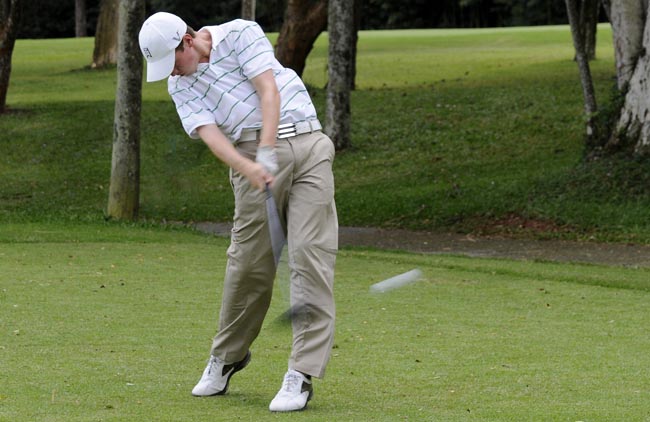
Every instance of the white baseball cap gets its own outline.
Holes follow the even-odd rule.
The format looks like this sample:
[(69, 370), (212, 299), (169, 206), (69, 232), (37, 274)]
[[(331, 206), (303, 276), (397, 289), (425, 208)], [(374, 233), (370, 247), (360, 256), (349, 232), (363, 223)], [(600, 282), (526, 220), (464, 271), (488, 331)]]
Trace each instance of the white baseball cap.
[(164, 12), (158, 12), (151, 16), (144, 22), (139, 34), (139, 43), (141, 51), (147, 62), (147, 82), (157, 81), (166, 78), (172, 73), (175, 62), (175, 50), (181, 42), (183, 36), (187, 30), (187, 25), (182, 19), (175, 15)]

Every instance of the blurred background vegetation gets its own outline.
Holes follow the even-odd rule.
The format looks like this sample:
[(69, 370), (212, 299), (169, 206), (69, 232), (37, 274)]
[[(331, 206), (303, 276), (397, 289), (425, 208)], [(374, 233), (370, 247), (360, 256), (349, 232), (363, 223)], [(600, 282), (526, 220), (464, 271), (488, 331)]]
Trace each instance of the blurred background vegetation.
[[(564, 0), (363, 0), (360, 26), (363, 30), (378, 29), (432, 28), (550, 25), (567, 23), (566, 8)], [(23, 23), (18, 38), (46, 38), (73, 37), (75, 33), (75, 1), (30, 0), (21, 2)], [(147, 0), (147, 15), (156, 10), (165, 10), (182, 16), (191, 25), (197, 27), (240, 17), (241, 0), (195, 0), (191, 1), (177, 0)], [(256, 5), (256, 21), (268, 32), (278, 32), (282, 23), (287, 0), (257, 0)], [(101, 0), (86, 0), (87, 20), (87, 31), (89, 36), (94, 36)], [(604, 13), (601, 9), (601, 21), (605, 19)]]

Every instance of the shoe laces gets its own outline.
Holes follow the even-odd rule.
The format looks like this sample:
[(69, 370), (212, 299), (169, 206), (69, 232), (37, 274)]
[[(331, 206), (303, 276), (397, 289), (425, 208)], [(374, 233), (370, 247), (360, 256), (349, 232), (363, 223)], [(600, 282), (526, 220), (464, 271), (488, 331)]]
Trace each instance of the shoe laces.
[(214, 369), (215, 369), (219, 366), (220, 360), (220, 359), (214, 356), (211, 356), (208, 361), (207, 370), (207, 374), (211, 374), (213, 370)]
[(299, 389), (302, 385), (304, 378), (300, 373), (293, 371), (289, 371), (284, 378), (282, 389), (286, 391), (293, 391)]

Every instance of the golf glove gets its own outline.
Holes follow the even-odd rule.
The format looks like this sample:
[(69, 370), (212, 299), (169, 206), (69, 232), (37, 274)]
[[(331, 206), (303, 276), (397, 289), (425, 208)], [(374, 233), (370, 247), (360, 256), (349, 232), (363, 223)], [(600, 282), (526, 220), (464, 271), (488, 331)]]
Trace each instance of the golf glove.
[(279, 169), (277, 156), (276, 153), (275, 148), (268, 146), (261, 146), (257, 148), (256, 162), (263, 165), (267, 170), (267, 171), (273, 175), (277, 173)]

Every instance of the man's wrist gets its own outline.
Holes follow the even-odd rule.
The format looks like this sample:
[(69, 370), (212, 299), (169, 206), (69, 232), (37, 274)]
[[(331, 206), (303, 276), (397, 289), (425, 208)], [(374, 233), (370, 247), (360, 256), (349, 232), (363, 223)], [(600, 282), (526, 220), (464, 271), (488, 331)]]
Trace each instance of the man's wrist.
[(259, 145), (257, 146), (262, 147), (268, 147), (275, 148), (276, 141), (275, 136), (271, 137), (269, 136), (265, 136), (260, 138)]
[(273, 175), (277, 173), (279, 169), (277, 156), (274, 146), (264, 145), (259, 144), (257, 150), (256, 162), (259, 163), (265, 167), (267, 171)]
[(245, 175), (250, 167), (253, 163), (253, 161), (243, 156), (239, 156), (237, 160), (233, 162), (230, 166), (233, 170), (237, 172)]

